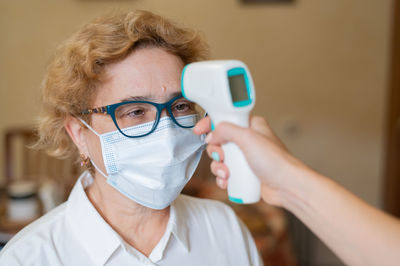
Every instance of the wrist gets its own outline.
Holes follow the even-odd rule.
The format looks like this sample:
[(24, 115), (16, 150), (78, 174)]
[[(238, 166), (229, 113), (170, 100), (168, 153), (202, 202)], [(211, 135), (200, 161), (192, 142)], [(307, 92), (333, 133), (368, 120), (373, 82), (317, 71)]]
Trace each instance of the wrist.
[(284, 175), (281, 176), (280, 181), (278, 187), (281, 204), (282, 207), (293, 213), (299, 208), (303, 209), (310, 205), (308, 201), (309, 198), (312, 198), (311, 194), (315, 193), (315, 186), (317, 182), (323, 178), (322, 176), (306, 165), (297, 159), (293, 158), (290, 163), (286, 167)]

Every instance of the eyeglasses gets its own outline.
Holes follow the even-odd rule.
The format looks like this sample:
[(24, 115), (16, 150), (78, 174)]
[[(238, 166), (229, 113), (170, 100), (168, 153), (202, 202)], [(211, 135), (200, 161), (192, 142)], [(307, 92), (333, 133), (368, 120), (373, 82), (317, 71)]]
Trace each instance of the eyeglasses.
[[(117, 129), (125, 136), (129, 138), (136, 138), (145, 136), (151, 134), (156, 128), (160, 120), (162, 110), (165, 109), (175, 124), (183, 128), (190, 128), (194, 127), (198, 120), (204, 116), (205, 111), (198, 106), (198, 105), (183, 98), (182, 94), (179, 95), (164, 103), (156, 103), (148, 101), (128, 101), (91, 109), (86, 109), (81, 112), (82, 115), (86, 115), (96, 113), (110, 115)], [(129, 128), (142, 124), (146, 124), (145, 128), (149, 128), (149, 130), (142, 130), (134, 131)], [(190, 116), (195, 115), (196, 119), (181, 119), (179, 117)]]

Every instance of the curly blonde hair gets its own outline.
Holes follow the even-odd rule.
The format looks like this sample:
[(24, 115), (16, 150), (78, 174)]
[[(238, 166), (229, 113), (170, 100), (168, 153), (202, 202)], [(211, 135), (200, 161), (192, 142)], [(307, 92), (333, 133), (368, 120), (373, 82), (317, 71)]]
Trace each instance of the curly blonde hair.
[(201, 34), (196, 31), (178, 26), (174, 23), (160, 16), (147, 11), (135, 11), (113, 13), (103, 16), (85, 25), (76, 33), (59, 46), (49, 65), (42, 84), (42, 112), (39, 119), (38, 130), (39, 139), (35, 146), (36, 148), (45, 149), (50, 155), (62, 158), (68, 157), (76, 152), (76, 148), (69, 136), (64, 126), (65, 120), (68, 115), (79, 117), (81, 110), (90, 107), (97, 89), (104, 75), (104, 67), (108, 64), (123, 60), (134, 50), (145, 47), (160, 47), (177, 56), (186, 64), (208, 58), (208, 46)]

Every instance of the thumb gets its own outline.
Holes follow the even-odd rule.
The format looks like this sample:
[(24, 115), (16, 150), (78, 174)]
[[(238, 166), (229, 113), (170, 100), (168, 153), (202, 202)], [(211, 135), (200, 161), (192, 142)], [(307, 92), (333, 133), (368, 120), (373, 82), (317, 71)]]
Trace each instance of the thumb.
[(263, 135), (268, 136), (272, 135), (273, 133), (269, 125), (265, 119), (259, 116), (252, 116), (250, 119), (250, 128), (251, 128), (255, 131)]
[(285, 150), (288, 151), (286, 147), (273, 131), (267, 121), (263, 118), (259, 116), (252, 116), (250, 120), (250, 125), (251, 129), (260, 134), (266, 137)]

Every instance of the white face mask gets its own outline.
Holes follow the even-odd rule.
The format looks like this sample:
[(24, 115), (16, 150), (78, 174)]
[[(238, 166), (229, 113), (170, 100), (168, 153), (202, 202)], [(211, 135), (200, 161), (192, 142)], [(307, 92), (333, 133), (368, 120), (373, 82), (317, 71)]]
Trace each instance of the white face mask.
[[(175, 124), (170, 117), (162, 117), (154, 132), (146, 136), (138, 138), (129, 138), (122, 135), (118, 130), (100, 135), (86, 123), (81, 120), (88, 128), (100, 138), (103, 158), (106, 171), (108, 175), (104, 174), (92, 160), (92, 164), (106, 178), (108, 183), (129, 198), (141, 205), (154, 209), (163, 209), (170, 205), (180, 193), (193, 174), (200, 160), (202, 152), (205, 146), (204, 140), (204, 136), (198, 136), (193, 133), (191, 129), (182, 128)], [(149, 131), (154, 123), (150, 122), (132, 127), (123, 131)], [(192, 123), (197, 121), (197, 115), (188, 115), (190, 116), (176, 117), (177, 121), (191, 120)]]

